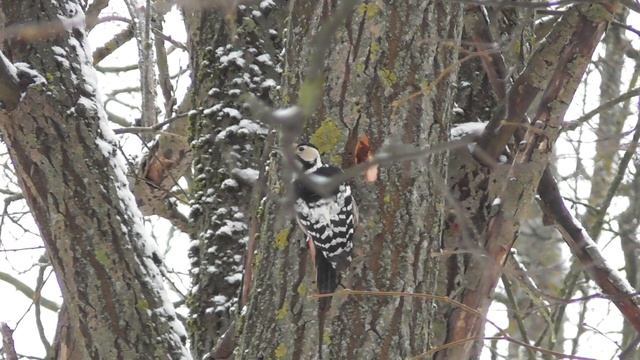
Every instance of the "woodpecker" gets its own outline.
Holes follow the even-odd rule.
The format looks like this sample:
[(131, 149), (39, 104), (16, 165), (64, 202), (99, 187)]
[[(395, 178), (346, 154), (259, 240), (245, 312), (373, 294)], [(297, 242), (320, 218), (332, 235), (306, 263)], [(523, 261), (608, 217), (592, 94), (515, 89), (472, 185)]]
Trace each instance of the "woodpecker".
[[(320, 186), (322, 178), (329, 178), (344, 173), (340, 168), (323, 163), (318, 149), (310, 144), (296, 144), (294, 152), (306, 178), (298, 177), (293, 182), (296, 199), (294, 206), (298, 223), (307, 238), (307, 245), (316, 270), (317, 291), (321, 294), (334, 292), (338, 284), (340, 272), (344, 271), (350, 265), (355, 228), (358, 219), (357, 208), (351, 192), (351, 187), (345, 183), (341, 183), (333, 190), (323, 195), (313, 189), (308, 182), (315, 182)], [(331, 302), (331, 298), (320, 298), (320, 307), (322, 311), (327, 310)]]

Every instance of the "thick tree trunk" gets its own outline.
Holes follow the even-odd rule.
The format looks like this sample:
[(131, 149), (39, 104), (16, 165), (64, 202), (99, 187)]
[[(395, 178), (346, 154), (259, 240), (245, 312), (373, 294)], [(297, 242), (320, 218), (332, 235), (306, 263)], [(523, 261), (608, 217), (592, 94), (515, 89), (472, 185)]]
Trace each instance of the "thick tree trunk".
[[(610, 184), (615, 172), (615, 165), (620, 142), (620, 133), (627, 113), (619, 105), (600, 112), (596, 135), (598, 140), (595, 144), (594, 168), (592, 173), (590, 194), (588, 203), (597, 208), (605, 197)], [(621, 95), (622, 71), (624, 66), (626, 41), (623, 28), (613, 27), (606, 32), (603, 42), (606, 47), (605, 54), (601, 61), (600, 103), (604, 103)], [(586, 224), (594, 225), (593, 212), (588, 212), (585, 220)], [(617, 17), (624, 24), (628, 12), (625, 8)]]
[[(58, 345), (58, 358), (66, 358), (72, 352), (75, 359), (159, 358), (183, 359), (190, 357), (184, 346), (186, 336), (166, 296), (158, 266), (162, 262), (145, 234), (140, 212), (128, 187), (123, 163), (96, 94), (95, 75), (86, 43), (83, 9), (77, 1), (33, 1), (3, 1), (1, 7), (7, 18), (7, 27), (34, 26), (35, 31), (22, 33), (30, 37), (5, 39), (8, 58), (13, 62), (27, 62), (39, 75), (18, 64), (22, 95), (14, 106), (2, 99), (5, 107), (0, 113), (0, 126), (25, 197), (37, 223), (62, 290), (66, 311), (64, 318), (65, 335), (58, 338), (74, 342)], [(37, 82), (25, 89), (26, 83)]]
[[(448, 127), (452, 106), (452, 85), (457, 72), (457, 53), (461, 32), (462, 8), (456, 3), (412, 1), (391, 4), (361, 3), (333, 28), (335, 33), (322, 61), (324, 74), (320, 80), (305, 78), (316, 49), (312, 40), (322, 25), (342, 15), (338, 9), (345, 3), (294, 1), (291, 6), (287, 43), (283, 105), (299, 102), (304, 108), (317, 99), (319, 105), (307, 123), (306, 137), (325, 153), (325, 160), (337, 164), (350, 162), (352, 147), (340, 150), (347, 141), (347, 134), (367, 134), (373, 149), (380, 149), (386, 141), (416, 145), (423, 148), (448, 140)], [(241, 332), (237, 353), (248, 359), (316, 359), (320, 341), (327, 359), (399, 359), (425, 352), (432, 344), (442, 342), (444, 320), (435, 314), (435, 305), (423, 299), (369, 295), (334, 298), (324, 321), (324, 336), (319, 340), (318, 300), (308, 297), (316, 292), (314, 277), (302, 235), (290, 221), (290, 209), (280, 201), (289, 186), (281, 179), (282, 167), (274, 157), (266, 173), (270, 191), (264, 206), (256, 258), (253, 265), (255, 279), (249, 303), (239, 325)], [(370, 184), (354, 181), (355, 195), (360, 211), (360, 224), (356, 235), (353, 264), (342, 278), (342, 285), (348, 288), (367, 291), (403, 291), (411, 293), (443, 293), (439, 258), (430, 256), (441, 249), (442, 224), (444, 220), (442, 186), (446, 171), (444, 153), (413, 162), (401, 162), (381, 170), (377, 182)]]
[[(497, 111), (483, 132), (473, 153), (477, 158), (490, 167), (472, 163), (459, 165), (450, 177), (452, 189), (460, 202), (462, 211), (468, 211), (466, 223), (464, 214), (458, 211), (460, 225), (465, 232), (459, 245), (472, 250), (464, 274), (464, 291), (461, 297), (464, 304), (479, 311), (482, 317), (459, 308), (454, 308), (449, 320), (447, 341), (463, 344), (439, 353), (440, 358), (474, 358), (480, 355), (480, 343), (469, 341), (483, 336), (486, 315), (505, 262), (518, 234), (519, 224), (532, 202), (533, 196), (541, 175), (546, 167), (563, 117), (602, 33), (606, 27), (612, 7), (596, 5), (573, 6), (566, 11), (543, 42), (539, 43), (523, 71), (506, 94), (504, 111)], [(538, 94), (542, 95), (535, 117), (531, 121), (538, 131), (527, 128), (526, 132), (517, 126), (504, 122), (505, 118), (514, 123), (526, 122), (526, 116)], [(518, 146), (512, 165), (494, 164), (515, 134)], [(492, 85), (497, 95), (503, 90)]]
[(194, 230), (193, 237), (196, 241), (190, 251), (192, 266), (193, 289), (189, 297), (190, 316), (188, 329), (194, 356), (201, 357), (210, 351), (228, 327), (237, 310), (244, 265), (243, 257), (246, 245), (255, 232), (251, 228), (260, 199), (252, 190), (258, 179), (265, 140), (268, 130), (262, 122), (251, 115), (248, 94), (270, 104), (270, 94), (274, 92), (280, 82), (280, 34), (283, 29), (281, 15), (284, 1), (264, 1), (259, 4), (234, 7), (184, 9), (192, 61), (192, 105), (201, 112), (191, 117), (191, 145), (193, 152), (194, 183), (191, 219)]

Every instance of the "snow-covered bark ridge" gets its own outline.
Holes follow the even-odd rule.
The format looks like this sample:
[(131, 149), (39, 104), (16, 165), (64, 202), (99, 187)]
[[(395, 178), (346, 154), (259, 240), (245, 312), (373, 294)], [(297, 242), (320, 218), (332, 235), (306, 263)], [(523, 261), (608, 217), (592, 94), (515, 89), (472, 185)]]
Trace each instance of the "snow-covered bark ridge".
[[(12, 44), (12, 62), (29, 62), (31, 71), (45, 79), (28, 88), (17, 108), (10, 112), (0, 113), (0, 123), (24, 194), (37, 222), (61, 287), (70, 325), (66, 337), (59, 337), (56, 347), (58, 357), (71, 350), (79, 358), (138, 358), (143, 354), (179, 359), (191, 359), (185, 346), (186, 335), (166, 294), (158, 267), (162, 261), (144, 230), (143, 220), (128, 186), (124, 165), (107, 122), (97, 91), (96, 78), (84, 29), (84, 16), (79, 1), (42, 1), (4, 2), (2, 6), (9, 24), (26, 23), (35, 18), (50, 22), (60, 31), (44, 41), (35, 41), (28, 44), (16, 39)], [(19, 65), (23, 72), (27, 67)]]

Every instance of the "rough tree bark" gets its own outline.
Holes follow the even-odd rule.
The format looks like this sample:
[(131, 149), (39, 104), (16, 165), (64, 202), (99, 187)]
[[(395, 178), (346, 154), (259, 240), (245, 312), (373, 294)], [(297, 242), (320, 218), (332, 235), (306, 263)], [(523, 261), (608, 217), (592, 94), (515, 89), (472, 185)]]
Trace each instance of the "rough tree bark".
[[(597, 242), (602, 230), (603, 223), (598, 220), (602, 216), (601, 212), (608, 212), (608, 206), (602, 207), (617, 170), (615, 165), (617, 161), (621, 133), (628, 108), (628, 101), (627, 108), (622, 105), (609, 108), (602, 111), (599, 115), (598, 125), (595, 132), (598, 139), (595, 145), (595, 150), (593, 170), (591, 176), (591, 186), (588, 203), (591, 207), (585, 212), (582, 221), (590, 236)], [(624, 29), (617, 27), (612, 27), (606, 32), (603, 42), (606, 48), (605, 54), (601, 61), (601, 68), (600, 101), (604, 103), (620, 95), (625, 48), (627, 44), (623, 35)], [(583, 264), (574, 261), (565, 279), (560, 295), (567, 299), (571, 298), (576, 291), (578, 282), (582, 277)], [(561, 331), (566, 305), (561, 305), (554, 312), (554, 333)], [(627, 8), (619, 8), (615, 18), (624, 23), (628, 12)], [(550, 333), (548, 339), (552, 347), (556, 338), (555, 334)], [(577, 338), (585, 331), (579, 326)], [(574, 339), (574, 348), (577, 348), (578, 341)]]
[[(525, 7), (475, 6), (465, 8), (465, 31), (463, 39), (474, 45), (477, 50), (487, 49), (494, 52), (461, 64), (461, 76), (458, 83), (458, 96), (472, 89), (475, 96), (465, 103), (458, 100), (458, 104), (464, 112), (465, 121), (478, 121), (477, 117), (466, 114), (482, 114), (482, 110), (493, 113), (504, 99), (507, 91), (514, 79), (524, 68), (533, 48), (540, 39), (532, 36), (534, 28), (535, 12)], [(503, 298), (507, 307), (515, 310), (508, 312), (510, 326), (506, 327), (510, 335), (526, 342), (536, 339), (550, 320), (549, 309), (544, 306), (544, 301), (537, 292), (532, 292), (531, 283), (546, 293), (552, 293), (561, 286), (563, 274), (561, 254), (562, 239), (552, 226), (545, 227), (542, 223), (542, 215), (537, 206), (533, 204), (527, 212), (528, 214), (521, 224), (518, 241), (515, 245), (518, 255), (517, 260), (525, 266), (528, 272), (519, 274), (507, 271), (502, 280), (508, 290), (508, 295)], [(529, 352), (519, 344), (510, 341), (508, 358), (520, 358), (522, 353), (532, 358), (536, 356), (533, 352)], [(451, 153), (449, 176), (454, 180), (460, 150)], [(523, 282), (520, 276), (528, 277), (528, 282)], [(484, 84), (478, 84), (478, 79), (485, 79)], [(488, 97), (497, 101), (481, 101)], [(483, 120), (489, 120), (490, 116), (479, 117)], [(544, 247), (540, 249), (540, 241), (544, 241)], [(486, 91), (491, 87), (494, 91)], [(452, 261), (458, 256), (452, 256)]]
[[(462, 8), (458, 3), (440, 1), (433, 2), (413, 1), (390, 3), (380, 6), (377, 2), (361, 3), (345, 14), (338, 13), (345, 2), (323, 1), (292, 1), (287, 35), (286, 64), (283, 82), (283, 105), (298, 103), (304, 108), (317, 100), (318, 106), (307, 122), (304, 139), (313, 141), (332, 163), (349, 163), (353, 149), (348, 140), (365, 133), (374, 149), (379, 149), (388, 141), (427, 147), (447, 140), (452, 104), (452, 87), (457, 71), (457, 53), (461, 34)], [(376, 296), (334, 297), (331, 310), (326, 316), (323, 338), (318, 340), (317, 300), (308, 296), (316, 292), (312, 279), (314, 275), (301, 233), (290, 223), (290, 208), (281, 202), (288, 186), (281, 177), (282, 165), (272, 157), (266, 175), (270, 191), (264, 203), (261, 226), (253, 270), (255, 278), (249, 303), (241, 319), (237, 353), (247, 358), (292, 359), (318, 357), (318, 342), (323, 342), (324, 356), (331, 359), (398, 359), (422, 353), (443, 340), (443, 319), (435, 314), (435, 304), (421, 299)], [(444, 221), (442, 184), (446, 174), (444, 153), (414, 162), (402, 162), (381, 170), (379, 178), (374, 184), (363, 184), (359, 177), (354, 183), (361, 221), (356, 238), (353, 263), (341, 284), (351, 289), (440, 293), (444, 291), (439, 268), (440, 257), (430, 256), (441, 248), (442, 225)], [(314, 36), (325, 23), (346, 14), (346, 21), (336, 24), (330, 45), (325, 43), (327, 55), (320, 59), (322, 76), (309, 75), (307, 69), (315, 54)]]
[(51, 1), (2, 1), (2, 10), (6, 16), (6, 28), (35, 23), (50, 25), (28, 38), (4, 38), (7, 58), (0, 58), (6, 76), (20, 78), (12, 99), (1, 93), (0, 126), (25, 197), (37, 223), (63, 294), (65, 309), (60, 326), (65, 328), (68, 336), (59, 336), (56, 357), (66, 359), (156, 358), (161, 356), (176, 359), (190, 358), (184, 346), (186, 336), (166, 295), (158, 268), (161, 260), (145, 234), (140, 213), (128, 188), (124, 166), (96, 95), (95, 77), (84, 29), (84, 17), (80, 2), (71, 0)]
[[(469, 165), (468, 171), (459, 171), (460, 178), (452, 178), (452, 187), (473, 221), (469, 232), (478, 234), (479, 247), (470, 242), (461, 245), (471, 246), (475, 253), (470, 257), (464, 273), (465, 283), (461, 298), (464, 304), (477, 310), (485, 316), (504, 264), (517, 236), (520, 221), (530, 204), (543, 171), (546, 167), (564, 114), (593, 52), (610, 18), (611, 6), (595, 5), (574, 6), (568, 9), (535, 51), (507, 94), (503, 111), (497, 111), (480, 138), (474, 154), (488, 166)], [(447, 342), (458, 342), (463, 344), (439, 353), (442, 358), (466, 358), (480, 356), (480, 341), (473, 346), (473, 340), (481, 338), (484, 332), (484, 319), (455, 307), (449, 319)], [(506, 166), (495, 163), (514, 133), (519, 136), (517, 152), (512, 165)], [(542, 95), (535, 117), (531, 123), (536, 129), (528, 128), (525, 135), (518, 126), (512, 126), (522, 122), (537, 95)]]
[(249, 94), (270, 104), (270, 97), (280, 82), (280, 36), (283, 20), (280, 10), (286, 1), (264, 1), (257, 4), (213, 8), (199, 7), (184, 10), (191, 52), (192, 75), (192, 90), (191, 103), (198, 112), (191, 115), (190, 139), (194, 158), (194, 180), (191, 219), (194, 230), (192, 237), (196, 239), (190, 251), (193, 285), (188, 301), (190, 312), (188, 331), (194, 356), (201, 357), (210, 351), (227, 328), (238, 307), (239, 288), (243, 278), (243, 255), (249, 236), (253, 236), (250, 225), (260, 199), (254, 199), (252, 189), (257, 180), (266, 136), (268, 131), (262, 122), (250, 115)]

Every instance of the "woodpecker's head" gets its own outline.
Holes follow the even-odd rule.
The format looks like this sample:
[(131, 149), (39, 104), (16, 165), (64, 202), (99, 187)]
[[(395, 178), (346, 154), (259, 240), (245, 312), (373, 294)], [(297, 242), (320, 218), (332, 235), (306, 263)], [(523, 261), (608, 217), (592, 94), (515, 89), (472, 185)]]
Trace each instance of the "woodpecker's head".
[(322, 165), (322, 162), (319, 151), (314, 145), (308, 144), (295, 144), (294, 152), (298, 161), (299, 161), (302, 167), (305, 172), (311, 172), (315, 170)]

